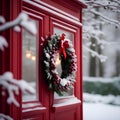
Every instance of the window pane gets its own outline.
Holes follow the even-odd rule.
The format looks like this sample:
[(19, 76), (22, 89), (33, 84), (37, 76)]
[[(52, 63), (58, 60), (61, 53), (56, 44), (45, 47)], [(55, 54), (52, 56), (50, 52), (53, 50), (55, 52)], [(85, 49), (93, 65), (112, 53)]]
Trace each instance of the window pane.
[(74, 34), (70, 32), (60, 29), (55, 27), (54, 30), (54, 34), (61, 35), (63, 32), (66, 36), (66, 39), (70, 39), (74, 45)]
[[(54, 34), (61, 35), (63, 33), (67, 36), (64, 38), (70, 39), (74, 45), (74, 34), (70, 32), (60, 29), (55, 27), (54, 30)], [(60, 76), (61, 70), (61, 63), (58, 58), (60, 58), (58, 57), (60, 56), (56, 57), (56, 67), (59, 74)], [(74, 88), (70, 88), (72, 89), (68, 90), (68, 92), (66, 92), (62, 95), (65, 96), (70, 96), (74, 94)], [(60, 97), (62, 96), (60, 96), (55, 92), (54, 94), (54, 98)]]
[(59, 76), (61, 76), (62, 72), (61, 61), (59, 58), (59, 54), (58, 52), (55, 56), (55, 60), (56, 62), (55, 63), (57, 71)]
[[(37, 37), (29, 33), (25, 30), (23, 30), (22, 39), (22, 79), (23, 79), (36, 89), (37, 77), (37, 68), (36, 63), (37, 65)], [(34, 95), (26, 94), (28, 93), (23, 94), (23, 100), (32, 100), (37, 98), (37, 91)], [(33, 20), (32, 20), (36, 26), (37, 28), (38, 24), (37, 26), (37, 21)]]

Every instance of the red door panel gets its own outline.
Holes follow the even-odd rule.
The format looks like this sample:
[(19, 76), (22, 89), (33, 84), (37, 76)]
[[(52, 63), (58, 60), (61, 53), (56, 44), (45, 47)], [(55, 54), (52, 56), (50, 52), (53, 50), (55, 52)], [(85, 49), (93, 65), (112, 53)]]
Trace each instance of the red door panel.
[[(81, 103), (82, 97), (82, 81), (81, 70), (80, 68), (82, 67), (81, 60), (82, 58), (81, 51), (82, 46), (81, 45), (81, 23), (73, 19), (72, 18), (71, 16), (67, 14), (67, 17), (63, 15), (63, 13), (56, 14), (54, 14), (54, 8), (50, 7), (50, 5), (46, 6), (50, 9), (47, 13), (46, 8), (43, 8), (46, 4), (43, 4), (43, 7), (41, 5), (39, 8), (38, 4), (42, 4), (42, 1), (36, 1), (35, 3), (36, 5), (31, 4), (31, 2), (27, 1), (29, 2), (23, 2), (23, 10), (34, 18), (36, 18), (39, 22), (39, 32), (38, 30), (39, 38), (39, 43), (38, 41), (39, 47), (39, 63), (37, 63), (39, 67), (38, 72), (39, 73), (38, 78), (38, 99), (36, 102), (40, 103), (39, 107), (34, 106), (33, 106), (32, 110), (31, 108), (27, 108), (23, 109), (23, 119), (30, 119), (28, 118), (43, 120), (60, 120), (64, 119), (73, 120), (82, 120), (82, 101)], [(42, 41), (41, 37), (45, 37), (50, 34), (51, 35), (56, 34), (54, 33), (59, 34), (65, 33), (68, 38), (72, 40), (73, 45), (77, 56), (77, 67), (78, 67), (76, 75), (76, 80), (73, 91), (72, 93), (67, 95), (68, 96), (60, 97), (59, 98), (58, 94), (56, 99), (56, 94), (48, 88), (42, 75), (42, 64), (41, 66), (42, 61), (41, 57), (45, 43), (45, 41)], [(36, 101), (28, 101), (32, 103)], [(39, 108), (39, 110), (35, 110), (37, 109), (37, 107)], [(25, 103), (23, 104), (27, 104), (27, 102)], [(44, 109), (41, 108), (46, 108)]]
[[(74, 86), (74, 91), (73, 95), (64, 96), (64, 97), (53, 98), (53, 106), (52, 106), (54, 110), (53, 114), (52, 112), (53, 119), (55, 116), (55, 120), (66, 119), (68, 118), (70, 120), (78, 120), (82, 119), (82, 112), (80, 115), (80, 111), (82, 111), (82, 106), (81, 102), (80, 102), (82, 98), (81, 99), (82, 89), (80, 88), (82, 77), (79, 73), (80, 73), (80, 69), (78, 68), (75, 85)], [(51, 17), (50, 20), (50, 33), (52, 34), (56, 33), (57, 35), (57, 33), (61, 34), (64, 33), (69, 36), (70, 35), (74, 35), (71, 38), (72, 42), (74, 46), (74, 48), (76, 52), (77, 58), (77, 62), (78, 60), (77, 65), (81, 66), (80, 65), (79, 63), (81, 58), (80, 53), (80, 34), (79, 34), (81, 26), (77, 25), (76, 26), (71, 24), (68, 24), (67, 21), (61, 21), (55, 18)], [(62, 102), (60, 101), (66, 101), (64, 102), (60, 103)], [(54, 95), (53, 95), (54, 97), (56, 96)], [(70, 101), (70, 105), (69, 103)]]
[(63, 119), (72, 120), (78, 120), (76, 118), (76, 114), (74, 110), (67, 110), (69, 111), (60, 112), (56, 113), (55, 116), (55, 120), (65, 120)]
[(31, 98), (27, 100), (22, 100), (22, 119), (25, 120), (31, 119), (36, 120), (49, 120), (49, 100), (48, 102), (49, 96), (48, 97), (49, 92), (48, 89), (44, 81), (43, 82), (42, 71), (42, 64), (41, 66), (42, 60), (42, 54), (43, 46), (41, 44), (44, 42), (41, 39), (41, 37), (47, 35), (49, 31), (49, 25), (48, 27), (49, 18), (48, 16), (42, 13), (36, 11), (38, 10), (32, 10), (32, 6), (26, 6), (29, 5), (23, 2), (24, 6), (23, 7), (23, 12), (27, 13), (32, 20), (36, 20), (38, 24), (37, 29), (37, 34), (36, 36), (37, 40), (36, 44), (37, 48), (36, 53), (36, 72), (37, 76), (35, 81), (34, 81), (36, 84), (36, 88), (35, 86), (37, 98), (33, 99), (35, 100), (30, 100)]
[[(81, 25), (82, 17), (82, 8), (86, 6), (76, 0), (18, 0), (15, 2), (8, 0), (1, 0), (0, 4), (1, 8), (0, 14), (5, 16), (7, 21), (16, 18), (21, 11), (29, 15), (31, 19), (37, 21), (37, 35), (35, 36), (37, 40), (36, 43), (36, 65), (35, 63), (36, 71), (36, 78), (34, 82), (36, 83), (35, 87), (36, 91), (36, 97), (33, 99), (30, 98), (24, 101), (21, 94), (16, 97), (20, 104), (19, 108), (13, 105), (7, 105), (9, 109), (6, 109), (2, 103), (6, 103), (6, 98), (0, 94), (0, 101), (1, 106), (0, 111), (9, 115), (15, 120), (67, 120), (82, 120), (82, 29)], [(46, 38), (46, 36), (56, 34), (60, 34), (65, 33), (67, 38), (71, 40), (74, 47), (77, 58), (77, 66), (76, 81), (73, 89), (69, 90), (67, 94), (61, 97), (50, 90), (45, 82), (46, 81), (43, 77), (42, 60), (43, 50), (47, 41), (42, 39), (41, 37)], [(8, 40), (9, 46), (4, 53), (0, 53), (1, 60), (0, 65), (1, 69), (0, 70), (1, 75), (6, 70), (12, 71), (16, 79), (21, 79), (23, 70), (22, 66), (24, 61), (22, 61), (23, 55), (22, 49), (23, 45), (23, 38), (24, 32), (18, 33), (14, 33), (13, 29), (4, 32), (1, 34), (5, 34), (5, 38)], [(35, 40), (30, 36), (28, 35), (32, 42)], [(30, 65), (30, 70), (33, 67)], [(29, 71), (26, 71), (26, 75), (27, 73)]]

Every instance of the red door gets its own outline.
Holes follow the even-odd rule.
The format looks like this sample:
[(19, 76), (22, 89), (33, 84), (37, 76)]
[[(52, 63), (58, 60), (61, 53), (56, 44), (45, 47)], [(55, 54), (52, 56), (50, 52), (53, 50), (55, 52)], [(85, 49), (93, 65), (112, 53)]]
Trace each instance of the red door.
[[(72, 120), (83, 120), (82, 111), (82, 28), (81, 24), (82, 14), (82, 8), (86, 6), (76, 0), (70, 1), (72, 0), (24, 0), (15, 3), (11, 2), (10, 6), (15, 6), (10, 13), (10, 15), (16, 15), (20, 12), (22, 3), (22, 11), (28, 14), (36, 26), (38, 32), (36, 36), (29, 34), (26, 30), (22, 30), (22, 34), (17, 35), (10, 31), (11, 36), (10, 39), (14, 38), (10, 43), (9, 41), (11, 47), (9, 48), (11, 51), (8, 50), (7, 58), (9, 57), (10, 61), (5, 60), (7, 61), (10, 67), (5, 69), (12, 71), (17, 79), (23, 78), (31, 85), (37, 90), (34, 95), (23, 94), (22, 96), (17, 96), (18, 101), (20, 102), (21, 106), (20, 108), (16, 108), (15, 106), (11, 105), (7, 113), (12, 116), (16, 120), (59, 120), (65, 119)], [(49, 35), (57, 34), (61, 34), (65, 33), (67, 39), (70, 39), (74, 47), (77, 58), (77, 66), (76, 81), (73, 88), (66, 93), (62, 96), (60, 96), (56, 93), (49, 89), (48, 85), (47, 85), (43, 76), (42, 61), (43, 50), (45, 46), (47, 41), (42, 39)], [(19, 8), (19, 10), (15, 12), (15, 8)], [(1, 65), (6, 67), (4, 63)], [(1, 109), (3, 110), (3, 106)], [(22, 103), (21, 101), (22, 98)], [(0, 100), (3, 101), (5, 100)]]
[[(25, 98), (26, 95), (23, 96), (23, 111), (22, 113), (23, 119), (28, 119), (49, 120), (60, 120), (64, 119), (75, 120), (82, 120), (82, 44), (81, 33), (80, 12), (76, 13), (74, 12), (76, 11), (69, 10), (69, 9), (62, 6), (65, 9), (61, 10), (58, 9), (60, 9), (58, 3), (54, 3), (53, 1), (46, 1), (50, 4), (44, 3), (45, 2), (35, 0), (34, 2), (32, 1), (24, 1), (23, 4), (23, 11), (30, 15), (32, 20), (35, 22), (37, 29), (38, 33), (37, 36), (33, 37), (29, 35), (24, 31), (23, 32), (22, 43), (23, 41), (22, 47), (23, 51), (22, 54), (26, 54), (25, 50), (33, 50), (32, 55), (36, 57), (34, 61), (29, 64), (31, 65), (25, 65), (32, 60), (28, 58), (25, 58), (25, 55), (21, 55), (23, 56), (22, 69), (23, 78), (27, 80), (32, 84), (35, 84), (32, 86), (36, 86), (36, 93), (34, 96), (30, 96), (27, 98)], [(42, 37), (46, 38), (45, 37), (50, 34), (50, 35), (57, 34), (63, 34), (61, 33), (65, 33), (67, 38), (71, 40), (74, 46), (75, 52), (77, 56), (77, 66), (76, 81), (73, 89), (69, 90), (68, 93), (64, 94), (62, 97), (57, 94), (49, 89), (47, 85), (43, 76), (42, 61), (42, 57), (45, 40), (44, 42)], [(74, 2), (74, 7), (72, 6), (74, 9), (72, 10), (77, 10), (75, 7), (77, 6)], [(69, 1), (71, 3), (66, 3), (66, 5), (70, 5), (72, 3)], [(54, 4), (57, 7), (58, 5), (58, 8), (54, 8)], [(26, 75), (26, 71), (31, 72), (27, 74)], [(73, 16), (70, 15), (70, 13), (73, 14)], [(76, 18), (78, 17), (78, 14), (80, 18)], [(26, 43), (27, 45), (29, 47), (26, 47)], [(32, 80), (30, 82), (30, 77)], [(74, 16), (75, 13), (76, 16)]]
[(53, 110), (51, 114), (51, 119), (60, 120), (64, 119), (75, 120), (82, 120), (82, 87), (81, 80), (82, 82), (81, 69), (80, 71), (81, 65), (81, 54), (80, 50), (81, 46), (80, 34), (80, 30), (81, 26), (80, 25), (76, 25), (67, 23), (67, 21), (62, 21), (52, 17), (50, 17), (50, 33), (53, 34), (60, 34), (65, 33), (67, 38), (71, 40), (74, 46), (74, 48), (76, 52), (77, 58), (77, 67), (78, 65), (76, 80), (74, 87), (72, 90), (68, 91), (69, 92), (62, 97), (58, 96), (56, 93), (52, 93), (51, 100), (52, 100), (51, 105)]

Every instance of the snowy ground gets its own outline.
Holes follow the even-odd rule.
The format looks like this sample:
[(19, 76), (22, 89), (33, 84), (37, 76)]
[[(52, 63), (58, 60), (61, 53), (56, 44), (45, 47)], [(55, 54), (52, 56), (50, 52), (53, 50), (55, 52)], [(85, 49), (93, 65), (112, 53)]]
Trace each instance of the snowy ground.
[[(119, 94), (120, 88), (120, 80), (119, 76), (118, 78), (98, 78), (84, 77), (84, 81), (88, 81), (92, 83), (93, 83), (93, 87), (94, 87), (94, 83), (98, 83), (97, 82), (101, 83), (105, 83), (107, 88), (104, 88), (105, 89), (107, 89), (109, 93), (105, 95), (97, 93), (95, 94), (94, 95), (94, 91), (98, 90), (98, 89), (104, 89), (101, 87), (102, 88), (99, 88), (99, 85), (101, 84), (96, 84), (95, 88), (93, 89), (95, 89), (92, 94), (91, 92), (90, 94), (90, 91), (86, 92), (83, 93), (83, 98), (84, 102), (83, 107), (83, 113), (84, 117), (83, 117), (84, 119), (82, 120), (120, 120), (120, 94), (116, 95), (115, 95), (112, 93), (110, 93), (110, 89), (112, 89), (110, 87), (116, 87), (118, 91)], [(109, 90), (107, 86), (107, 84), (110, 85), (110, 83), (113, 84), (113, 86), (111, 85), (109, 88)]]
[(116, 105), (120, 106), (120, 95), (114, 96), (116, 95), (107, 95), (93, 94), (85, 93), (83, 94), (84, 102), (91, 103), (99, 103), (110, 104), (115, 105), (118, 106)]
[(100, 103), (84, 103), (84, 114), (83, 112), (84, 116), (84, 119), (82, 120), (120, 120), (120, 106), (111, 105)]

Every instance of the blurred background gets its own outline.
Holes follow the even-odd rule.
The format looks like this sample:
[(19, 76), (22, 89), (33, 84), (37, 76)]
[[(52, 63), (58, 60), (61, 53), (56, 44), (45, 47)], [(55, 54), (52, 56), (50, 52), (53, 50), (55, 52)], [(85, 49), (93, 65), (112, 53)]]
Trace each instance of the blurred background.
[(83, 16), (84, 14), (83, 21), (84, 24), (83, 29), (83, 80), (84, 96), (83, 94), (84, 100), (84, 120), (108, 120), (106, 119), (113, 120), (120, 120), (120, 114), (119, 116), (120, 110), (120, 1), (118, 0), (84, 0), (83, 2), (88, 5), (87, 9), (83, 11)]

